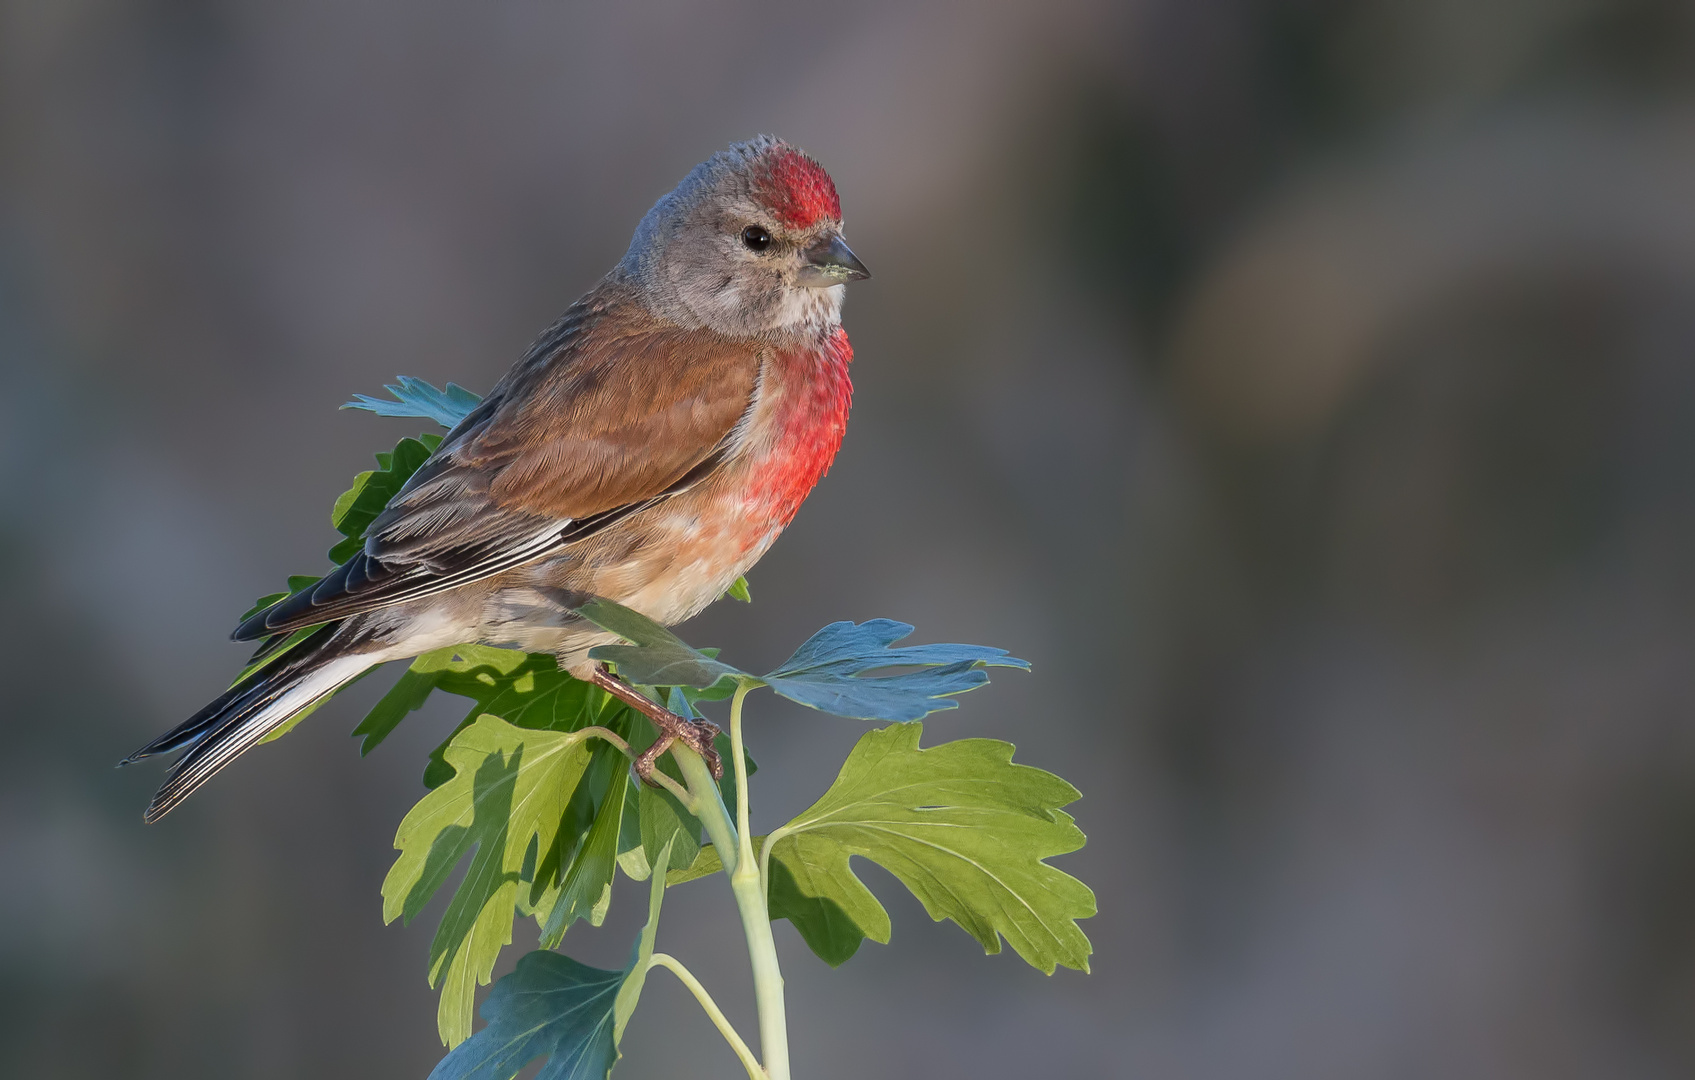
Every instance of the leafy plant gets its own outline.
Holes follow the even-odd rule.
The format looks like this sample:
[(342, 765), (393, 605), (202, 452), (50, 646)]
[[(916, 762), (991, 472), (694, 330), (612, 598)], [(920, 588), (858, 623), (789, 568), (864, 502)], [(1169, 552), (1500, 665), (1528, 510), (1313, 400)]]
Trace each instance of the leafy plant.
[[(914, 628), (887, 619), (831, 623), (774, 670), (757, 676), (689, 644), (635, 611), (595, 598), (576, 612), (623, 640), (590, 653), (674, 713), (696, 717), (699, 702), (729, 700), (727, 733), (717, 741), (729, 769), (716, 781), (703, 758), (678, 741), (659, 760), (652, 787), (633, 779), (629, 764), (658, 737), (645, 715), (562, 671), (552, 656), (467, 644), (420, 655), (354, 730), (368, 754), (436, 691), (470, 699), (465, 720), (430, 754), (423, 778), (427, 792), (402, 821), (394, 844), (400, 853), (383, 884), (384, 921), (413, 920), (462, 865), (464, 869), (430, 944), (426, 976), (441, 991), (437, 1028), (449, 1050), (431, 1080), (508, 1080), (539, 1057), (543, 1080), (604, 1078), (611, 1070), (650, 969), (664, 966), (686, 985), (754, 1080), (788, 1080), (785, 1001), (770, 921), (788, 918), (812, 951), (833, 967), (849, 960), (865, 940), (890, 941), (889, 915), (850, 866), (856, 855), (885, 868), (917, 897), (934, 920), (952, 920), (994, 954), (1004, 941), (1029, 963), (1050, 975), (1059, 965), (1087, 971), (1091, 947), (1077, 923), (1096, 911), (1091, 890), (1045, 860), (1080, 849), (1085, 838), (1064, 809), (1080, 795), (1051, 773), (1014, 762), (1011, 743), (970, 738), (923, 749), (921, 717), (958, 705), (955, 696), (988, 682), (987, 667), (1029, 667), (998, 648), (949, 644), (898, 646)], [(824, 713), (888, 724), (862, 735), (831, 785), (809, 809), (762, 838), (749, 831), (749, 778), (755, 768), (744, 747), (744, 702), (761, 687)], [(753, 970), (762, 1055), (757, 1057), (683, 963), (654, 949), (665, 889), (723, 873), (739, 908)], [(648, 920), (622, 970), (595, 969), (554, 951), (579, 919), (598, 926), (607, 915), (617, 874), (648, 883)], [(338, 562), (361, 544), (365, 528), (441, 439), (425, 435), (403, 440), (336, 502), (331, 522), (344, 538), (330, 553)], [(476, 394), (402, 377), (387, 400), (361, 396), (347, 406), (386, 415), (426, 417), (450, 428), (478, 404)], [(535, 919), (543, 947), (523, 957), (482, 1003), (483, 1028), (473, 1034), (475, 986), (487, 983), (518, 918)], [(290, 647), (294, 638), (267, 642), (254, 664), (267, 663)], [(745, 580), (727, 594), (749, 600)], [(290, 593), (318, 580), (295, 577)]]

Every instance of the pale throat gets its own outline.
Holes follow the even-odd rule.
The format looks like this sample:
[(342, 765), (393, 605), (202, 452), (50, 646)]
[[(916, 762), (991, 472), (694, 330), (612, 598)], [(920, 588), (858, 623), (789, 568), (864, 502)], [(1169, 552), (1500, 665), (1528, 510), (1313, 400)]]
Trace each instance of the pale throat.
[(845, 296), (845, 285), (839, 284), (821, 288), (790, 287), (784, 289), (776, 313), (777, 328), (784, 330), (816, 331), (830, 329), (840, 325), (843, 301)]

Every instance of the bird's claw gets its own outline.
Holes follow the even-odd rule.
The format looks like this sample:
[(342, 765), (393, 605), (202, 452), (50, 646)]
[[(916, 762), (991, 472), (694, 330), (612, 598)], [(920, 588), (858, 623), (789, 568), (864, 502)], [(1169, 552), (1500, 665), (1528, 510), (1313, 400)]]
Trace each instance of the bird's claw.
[(715, 781), (723, 776), (723, 762), (712, 742), (721, 731), (717, 726), (706, 720), (689, 720), (666, 711), (671, 724), (659, 716), (651, 717), (661, 729), (659, 738), (637, 758), (634, 767), (637, 775), (647, 786), (660, 787), (652, 778), (658, 759), (679, 740), (702, 757)]
[(590, 677), (592, 683), (647, 716), (659, 730), (659, 738), (635, 761), (635, 770), (639, 778), (650, 786), (658, 786), (652, 778), (657, 760), (679, 740), (699, 754), (706, 762), (715, 781), (723, 776), (722, 760), (713, 745), (713, 739), (722, 732), (717, 726), (703, 719), (692, 720), (670, 711), (642, 694), (621, 679), (609, 673), (603, 665), (596, 665)]

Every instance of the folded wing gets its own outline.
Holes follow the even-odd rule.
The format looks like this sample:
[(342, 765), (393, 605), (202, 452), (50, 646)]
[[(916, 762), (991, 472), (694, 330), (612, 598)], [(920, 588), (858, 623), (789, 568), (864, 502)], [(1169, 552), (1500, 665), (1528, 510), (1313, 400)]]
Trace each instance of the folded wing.
[(735, 452), (734, 434), (756, 391), (760, 357), (757, 346), (702, 330), (688, 331), (657, 322), (611, 285), (579, 302), (448, 436), (369, 528), (364, 548), (316, 584), (247, 619), (234, 633), (236, 640), (251, 640), (417, 599), (486, 578), (541, 557), (701, 481)]

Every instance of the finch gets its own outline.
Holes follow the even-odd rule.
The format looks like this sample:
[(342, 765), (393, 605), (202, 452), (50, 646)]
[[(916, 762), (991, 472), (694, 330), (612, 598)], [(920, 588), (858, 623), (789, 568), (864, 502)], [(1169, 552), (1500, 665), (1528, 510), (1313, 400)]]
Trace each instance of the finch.
[(303, 642), (125, 760), (182, 750), (143, 816), (155, 822), (256, 742), (375, 665), (470, 642), (556, 654), (565, 671), (601, 686), (654, 718), (662, 737), (637, 766), (645, 778), (659, 752), (680, 738), (712, 760), (710, 726), (669, 714), (587, 657), (590, 648), (617, 640), (573, 612), (591, 597), (610, 598), (667, 626), (688, 619), (721, 595), (764, 554), (829, 467), (843, 439), (851, 394), (849, 341), (840, 321), (845, 282), (870, 275), (845, 242), (836, 185), (817, 161), (775, 137), (761, 136), (722, 151), (700, 165), (644, 216), (622, 261), (545, 332), (442, 442), (369, 527), (363, 548), (320, 581), (249, 617), (232, 634), (242, 642), (318, 627)]

